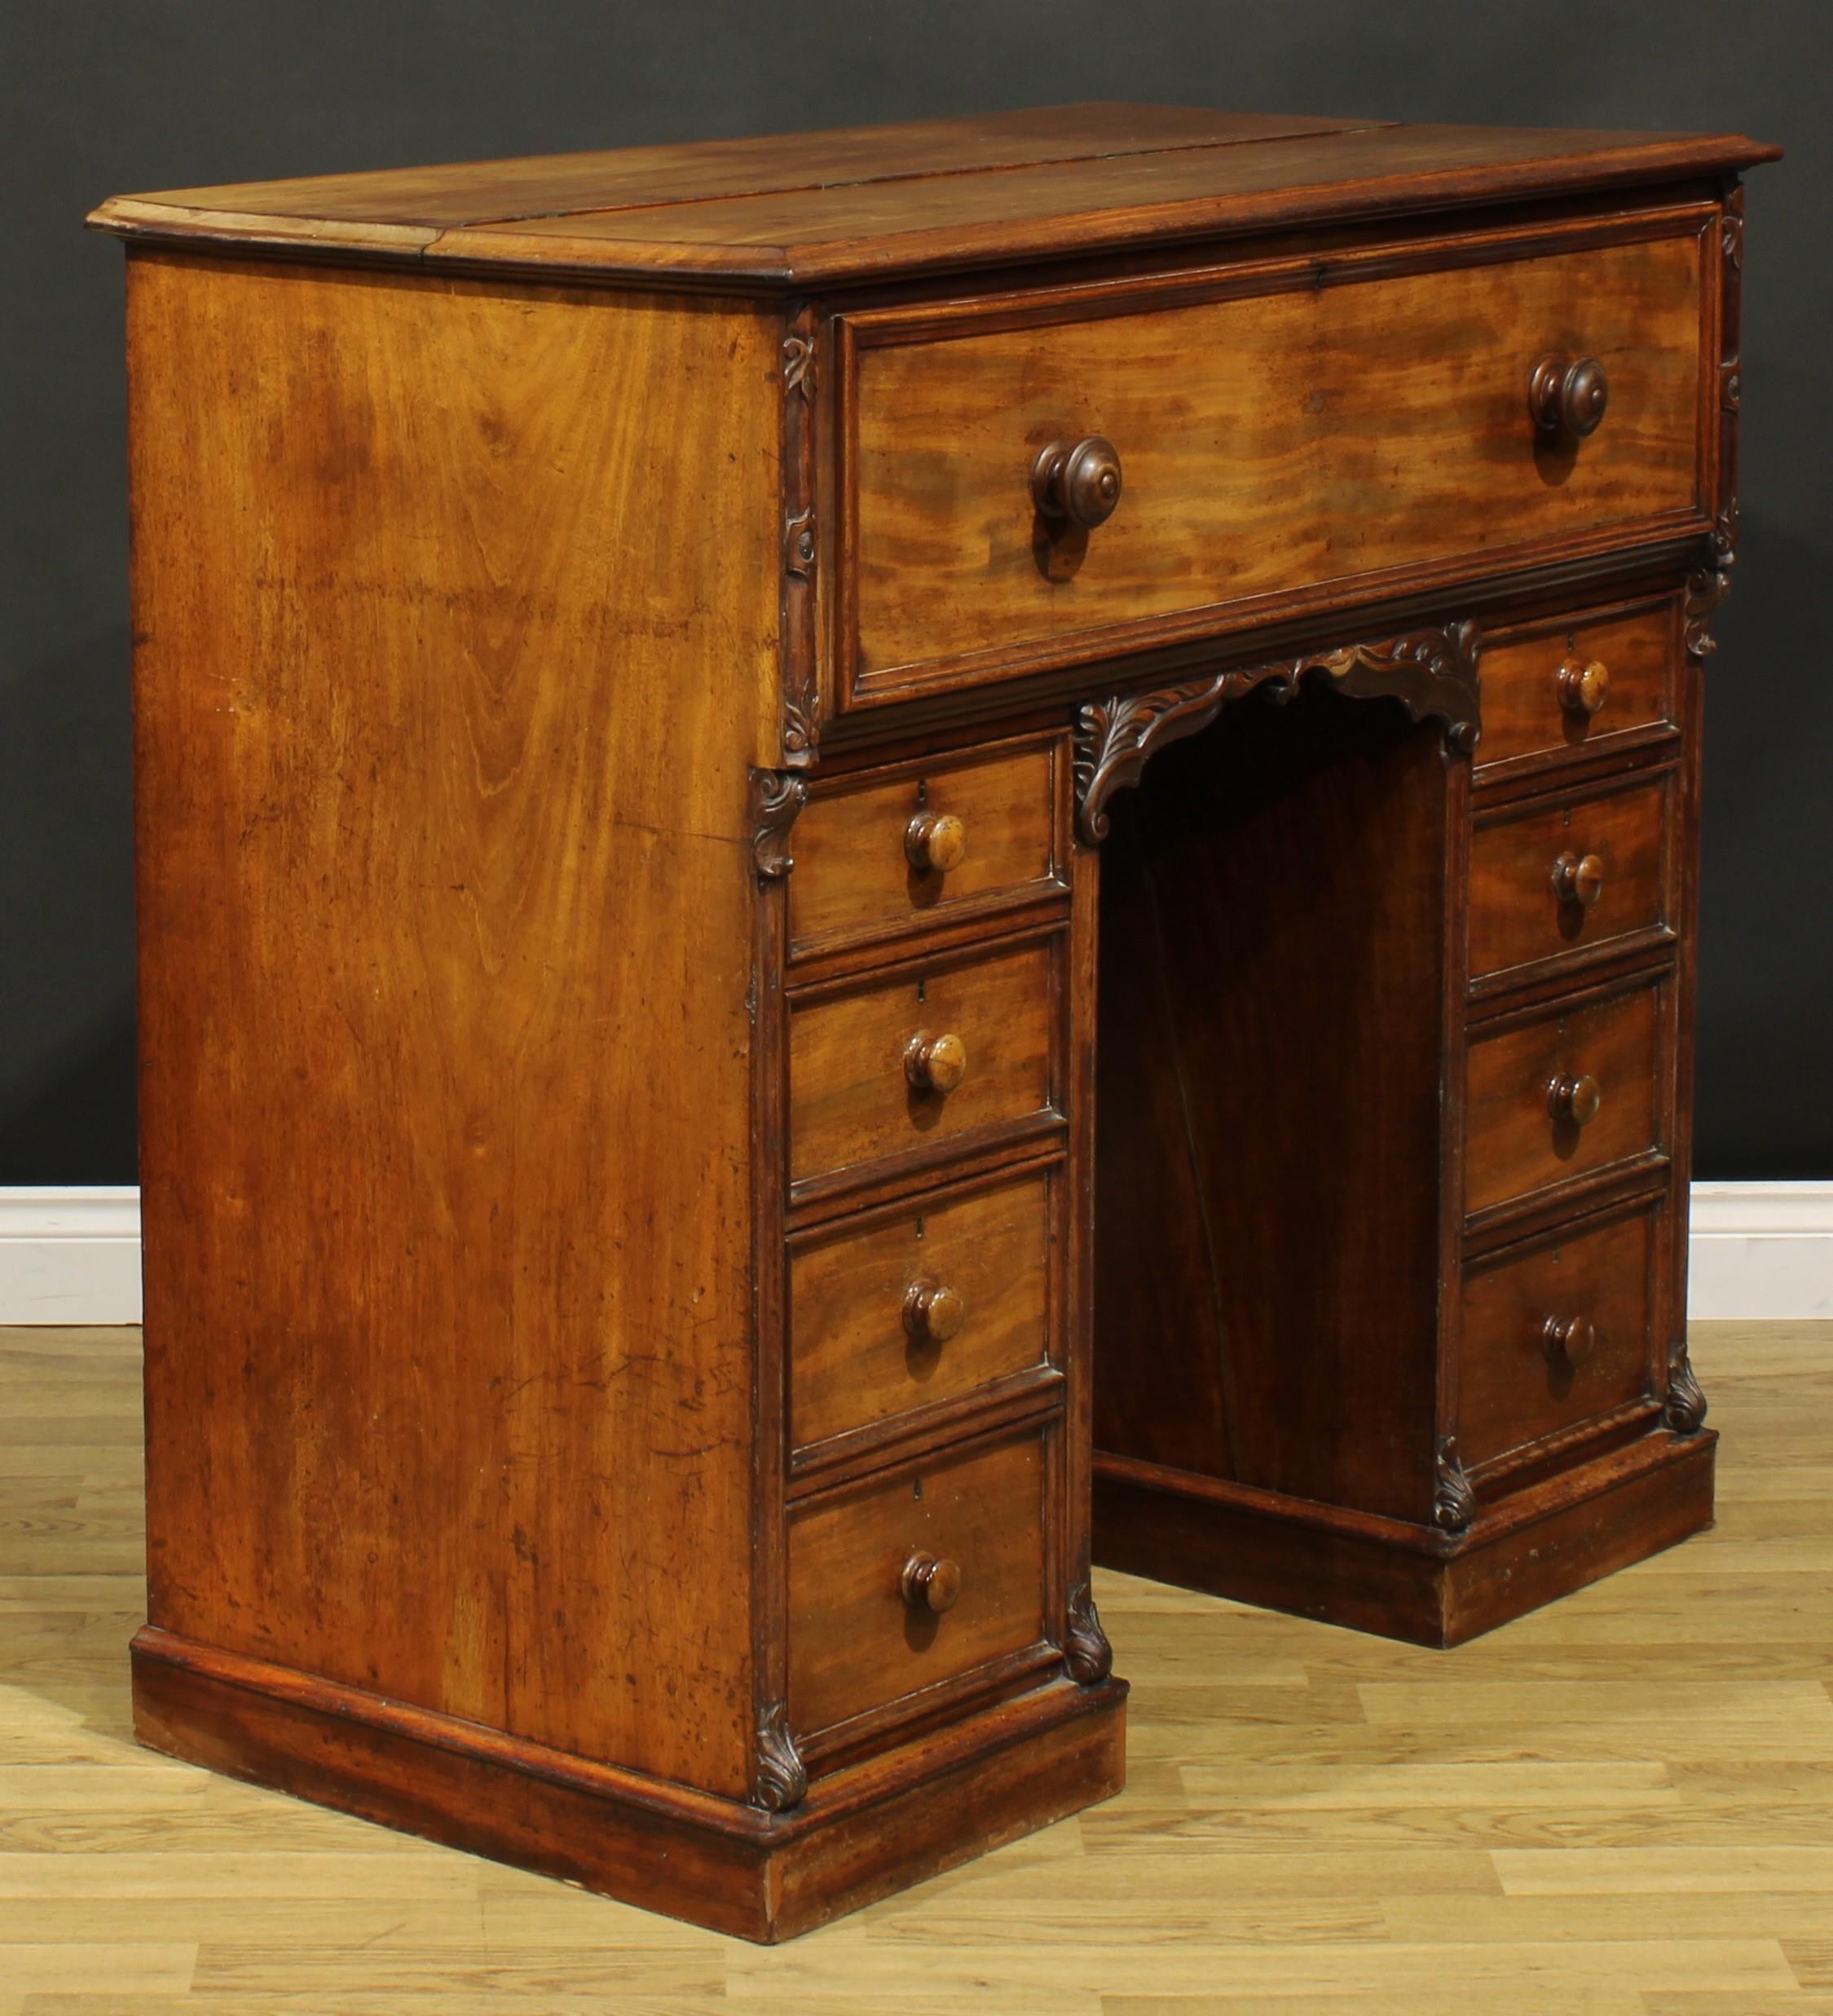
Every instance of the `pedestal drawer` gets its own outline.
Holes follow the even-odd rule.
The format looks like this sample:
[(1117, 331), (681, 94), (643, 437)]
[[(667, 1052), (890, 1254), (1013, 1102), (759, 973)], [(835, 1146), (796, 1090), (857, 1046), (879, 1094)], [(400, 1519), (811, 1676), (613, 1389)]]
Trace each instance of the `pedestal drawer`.
[(1566, 1009), (1558, 1008), (1472, 1039), (1468, 1067), (1466, 1207), (1474, 1213), (1662, 1145), (1659, 1017), (1663, 992), (1656, 986), (1644, 986)]
[(979, 955), (911, 964), (889, 977), (856, 982), (794, 1003), (790, 1026), (791, 1176), (798, 1180), (883, 1158), (972, 1130), (1021, 1120), (1052, 1106), (1057, 1017), (1053, 937)]
[(1033, 1428), (954, 1454), (942, 1454), (817, 1500), (793, 1519), (790, 1542), (790, 1709), (797, 1734), (815, 1733), (1038, 1643), (1046, 1634), (1043, 1586), (1046, 1465), (1044, 1435)]
[(875, 1214), (870, 1225), (804, 1235), (792, 1246), (791, 1265), (791, 1410), (792, 1440), (799, 1447), (972, 1392), (1002, 1376), (1045, 1364), (1049, 1354), (1051, 1176), (1040, 1171), (970, 1191), (922, 1198), (891, 1215)]
[(1650, 1317), (1656, 1240), (1653, 1213), (1645, 1207), (1626, 1216), (1580, 1225), (1474, 1264), (1465, 1285), (1459, 1439), (1463, 1462), (1472, 1467), (1634, 1400), (1650, 1388)]
[(1483, 731), (1476, 757), (1479, 768), (1516, 757), (1584, 749), (1626, 731), (1651, 727), (1675, 720), (1674, 677), (1681, 656), (1676, 607), (1672, 604), (1607, 619), (1540, 625), (1525, 633), (1507, 633), (1485, 642), (1482, 660)]
[(958, 756), (867, 774), (817, 792), (794, 825), (791, 840), (795, 866), (788, 881), (791, 949), (888, 931), (1011, 898), (1064, 888), (1057, 845), (1057, 744), (1034, 740), (973, 757)]
[(1656, 930), (1666, 921), (1671, 779), (1665, 776), (1627, 788), (1619, 787), (1515, 809), (1479, 825), (1474, 837), (1470, 869), (1469, 966), (1473, 979)]

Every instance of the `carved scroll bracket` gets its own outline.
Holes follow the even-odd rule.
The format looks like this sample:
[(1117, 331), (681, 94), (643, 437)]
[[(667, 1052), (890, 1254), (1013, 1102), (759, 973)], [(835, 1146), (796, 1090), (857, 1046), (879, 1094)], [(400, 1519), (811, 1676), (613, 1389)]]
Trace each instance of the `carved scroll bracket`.
[(1071, 1589), (1068, 1603), (1064, 1665), (1069, 1677), (1082, 1686), (1093, 1686), (1107, 1679), (1112, 1670), (1113, 1651), (1102, 1627), (1089, 1581), (1083, 1578)]
[(1452, 748), (1473, 750), (1480, 734), (1479, 631), (1475, 622), (1464, 620), (1445, 627), (1418, 630), (1377, 642), (1356, 643), (1223, 673), (1139, 694), (1118, 695), (1084, 705), (1078, 717), (1075, 766), (1080, 835), (1091, 845), (1105, 839), (1111, 827), (1105, 805), (1115, 791), (1137, 783), (1149, 757), (1160, 748), (1200, 731), (1214, 720), (1227, 703), (1264, 685), (1279, 701), (1292, 698), (1306, 677), (1313, 677), (1351, 697), (1395, 699), (1413, 720), (1440, 721)]
[(806, 802), (809, 788), (807, 778), (795, 772), (755, 769), (751, 772), (753, 861), (759, 877), (768, 881), (785, 878), (794, 864), (787, 847), (789, 830)]
[(773, 1703), (760, 1718), (756, 1732), (756, 1787), (753, 1802), (769, 1812), (782, 1813), (799, 1805), (806, 1795), (808, 1786), (806, 1770), (789, 1728), (787, 1703)]

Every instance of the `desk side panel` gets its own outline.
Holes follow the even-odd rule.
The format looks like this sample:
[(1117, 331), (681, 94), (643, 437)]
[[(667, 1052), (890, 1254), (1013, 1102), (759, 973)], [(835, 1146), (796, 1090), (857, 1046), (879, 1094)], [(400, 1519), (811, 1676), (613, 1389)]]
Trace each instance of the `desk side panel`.
[(148, 254), (131, 261), (130, 295), (151, 1619), (167, 1630), (594, 1757), (742, 1797), (751, 1753), (752, 1236), (749, 1158), (751, 937), (747, 764), (769, 759), (777, 729), (778, 332), (742, 306)]

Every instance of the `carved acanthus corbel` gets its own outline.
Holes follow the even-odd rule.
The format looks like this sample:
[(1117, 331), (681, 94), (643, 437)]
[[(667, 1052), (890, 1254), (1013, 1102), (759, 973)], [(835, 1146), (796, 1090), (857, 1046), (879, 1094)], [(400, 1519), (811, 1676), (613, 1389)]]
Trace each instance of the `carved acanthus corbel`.
[(789, 1729), (787, 1703), (773, 1703), (759, 1722), (756, 1735), (756, 1787), (754, 1802), (767, 1811), (780, 1813), (798, 1806), (807, 1794), (808, 1783), (805, 1767)]
[(1080, 1580), (1070, 1591), (1068, 1604), (1064, 1664), (1069, 1677), (1082, 1686), (1093, 1686), (1107, 1679), (1112, 1670), (1113, 1652), (1102, 1626), (1088, 1579)]
[(1703, 1424), (1707, 1411), (1707, 1402), (1693, 1371), (1685, 1336), (1675, 1340), (1669, 1352), (1668, 1385), (1663, 1409), (1663, 1423), (1676, 1434), (1691, 1435), (1697, 1432)]
[(790, 828), (807, 801), (809, 786), (805, 777), (795, 772), (755, 769), (751, 772), (753, 862), (761, 879), (778, 880), (787, 876), (794, 864), (787, 846)]
[(1469, 1526), (1476, 1511), (1475, 1493), (1459, 1458), (1455, 1436), (1438, 1437), (1435, 1460), (1434, 1521), (1445, 1533), (1460, 1533)]

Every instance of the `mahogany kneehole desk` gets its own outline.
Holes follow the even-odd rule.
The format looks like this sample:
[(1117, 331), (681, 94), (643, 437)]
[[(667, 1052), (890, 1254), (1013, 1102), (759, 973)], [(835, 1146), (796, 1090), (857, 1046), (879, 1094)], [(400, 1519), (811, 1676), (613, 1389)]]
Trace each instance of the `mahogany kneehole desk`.
[(1117, 1790), (1125, 1702), (1091, 1594), (1091, 1559), (1430, 1644), (1451, 1644), (1692, 1533), (1711, 1518), (1713, 1442), (1683, 1343), (1700, 667), (1734, 554), (1742, 170), (1774, 152), (1741, 139), (1408, 127), (1096, 105), (987, 119), (124, 197), (95, 215), (130, 245), (151, 1621), (134, 1647), (140, 1736), (181, 1756), (754, 1939), (782, 1938)]

